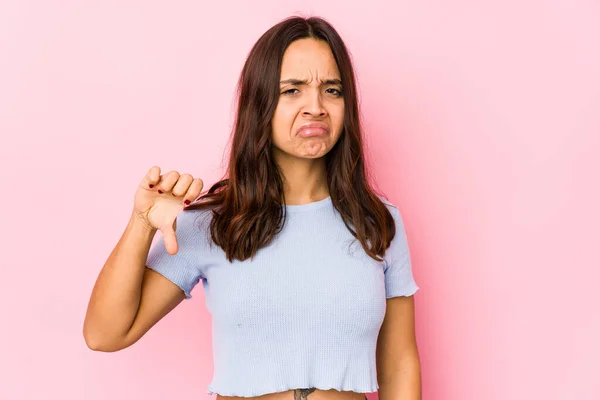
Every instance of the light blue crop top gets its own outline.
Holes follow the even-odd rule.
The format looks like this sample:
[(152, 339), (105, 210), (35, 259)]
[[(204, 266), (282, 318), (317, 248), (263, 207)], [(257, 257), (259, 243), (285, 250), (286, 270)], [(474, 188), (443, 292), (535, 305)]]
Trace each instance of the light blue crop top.
[(329, 198), (302, 205), (287, 205), (287, 217), (283, 228), (270, 245), (259, 250), (253, 260), (228, 262), (222, 249), (213, 243), (211, 248), (208, 227), (212, 212), (207, 209), (182, 211), (177, 218), (178, 252), (172, 256), (166, 252), (162, 237), (151, 246), (146, 265), (182, 288), (188, 300), (195, 285), (201, 281), (204, 289), (206, 306), (212, 317), (214, 375), (206, 393), (227, 396), (251, 397), (301, 388), (331, 389), (364, 393), (377, 391), (376, 351), (377, 339), (386, 312), (386, 298), (413, 295), (419, 288), (413, 278), (408, 244), (401, 216), (397, 208), (381, 197), (396, 221), (396, 234), (385, 254), (384, 261), (378, 262), (368, 256), (348, 230)]

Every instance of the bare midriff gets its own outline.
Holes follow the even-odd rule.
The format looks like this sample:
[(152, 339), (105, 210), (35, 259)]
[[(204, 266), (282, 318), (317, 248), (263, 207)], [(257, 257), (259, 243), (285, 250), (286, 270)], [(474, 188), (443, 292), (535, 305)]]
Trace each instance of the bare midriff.
[(257, 400), (365, 400), (365, 394), (348, 391), (338, 391), (334, 389), (328, 390), (313, 389), (298, 389), (281, 392), (273, 393), (252, 397), (244, 397), (222, 396), (217, 394), (216, 400), (239, 400), (250, 399)]

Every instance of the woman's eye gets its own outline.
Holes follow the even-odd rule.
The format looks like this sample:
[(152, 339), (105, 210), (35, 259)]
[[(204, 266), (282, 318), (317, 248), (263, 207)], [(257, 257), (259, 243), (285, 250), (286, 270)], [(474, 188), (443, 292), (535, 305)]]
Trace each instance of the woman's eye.
[[(334, 88), (327, 88), (326, 92), (333, 95), (337, 97), (341, 97), (343, 93), (339, 90)], [(294, 95), (300, 92), (297, 88), (292, 88), (282, 92), (282, 94), (287, 95)]]

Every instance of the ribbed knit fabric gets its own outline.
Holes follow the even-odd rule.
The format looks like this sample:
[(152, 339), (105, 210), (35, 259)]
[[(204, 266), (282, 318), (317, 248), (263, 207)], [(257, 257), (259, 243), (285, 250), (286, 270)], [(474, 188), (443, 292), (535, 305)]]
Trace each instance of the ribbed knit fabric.
[(166, 252), (162, 238), (152, 245), (146, 265), (181, 287), (189, 300), (193, 286), (202, 281), (207, 307), (212, 316), (212, 324), (214, 375), (206, 393), (228, 396), (250, 397), (301, 388), (331, 389), (364, 393), (377, 391), (376, 351), (377, 337), (386, 312), (386, 298), (413, 295), (419, 288), (413, 278), (408, 244), (399, 209), (382, 198), (396, 222), (396, 234), (382, 261), (378, 262), (368, 256), (348, 230), (329, 198), (308, 204), (286, 206), (287, 216), (283, 229), (269, 246), (259, 250), (253, 260), (228, 262), (222, 249), (211, 242), (208, 230), (211, 212), (207, 210), (182, 211), (177, 218), (178, 253), (172, 256)]

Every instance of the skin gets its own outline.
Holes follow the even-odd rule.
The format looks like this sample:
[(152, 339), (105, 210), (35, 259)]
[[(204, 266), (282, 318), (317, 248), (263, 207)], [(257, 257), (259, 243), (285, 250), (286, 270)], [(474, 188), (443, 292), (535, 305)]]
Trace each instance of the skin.
[(313, 388), (308, 388), (310, 389), (298, 389), (294, 390), (294, 400), (305, 400), (309, 394), (315, 391), (317, 389)]
[[(300, 39), (290, 44), (283, 55), (280, 84), (280, 95), (272, 122), (273, 157), (284, 173), (284, 193), (287, 204), (304, 204), (326, 198), (329, 194), (326, 182), (325, 156), (336, 144), (343, 130), (344, 110), (344, 101), (341, 83), (332, 82), (341, 80), (337, 64), (327, 42), (312, 39)], [(328, 125), (329, 133), (323, 136), (306, 138), (297, 135), (297, 131), (304, 123), (321, 122)], [(289, 80), (303, 81), (294, 82)]]

